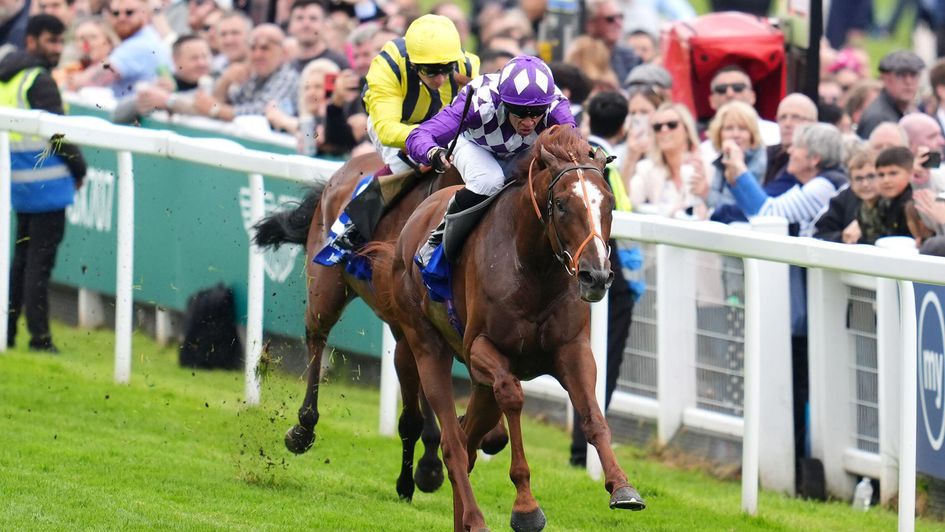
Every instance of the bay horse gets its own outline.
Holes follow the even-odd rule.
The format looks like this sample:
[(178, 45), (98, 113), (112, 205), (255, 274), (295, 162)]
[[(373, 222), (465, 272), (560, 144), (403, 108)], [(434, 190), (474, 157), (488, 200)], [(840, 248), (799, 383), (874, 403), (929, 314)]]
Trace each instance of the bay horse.
[[(293, 243), (306, 245), (307, 305), (305, 315), (306, 345), (308, 353), (306, 393), (298, 413), (298, 422), (285, 433), (285, 445), (292, 453), (303, 454), (312, 446), (315, 438), (315, 425), (319, 422), (318, 397), (322, 356), (329, 334), (349, 302), (360, 296), (379, 317), (390, 325), (396, 340), (395, 360), (412, 360), (413, 356), (403, 338), (395, 316), (377, 305), (376, 284), (390, 278), (385, 275), (372, 277), (370, 281), (362, 280), (347, 271), (344, 264), (325, 266), (314, 263), (312, 258), (325, 246), (329, 229), (351, 199), (355, 187), (367, 175), (380, 168), (384, 162), (374, 153), (353, 158), (337, 170), (323, 189), (311, 188), (297, 208), (277, 212), (265, 218), (256, 225), (255, 243), (262, 247)], [(425, 492), (435, 491), (443, 482), (442, 464), (437, 455), (440, 442), (440, 432), (427, 403), (418, 388), (412, 397), (405, 397), (405, 410), (399, 421), (399, 433), (405, 449), (401, 474), (397, 482), (397, 491), (401, 498), (409, 501), (413, 495), (415, 485)], [(410, 214), (432, 192), (447, 186), (463, 183), (456, 170), (444, 174), (421, 177), (413, 186), (407, 186), (388, 206), (371, 236), (375, 239), (389, 242), (396, 238)], [(495, 430), (483, 445), (483, 450), (491, 454), (499, 452), (508, 440), (503, 426), (495, 425)], [(416, 441), (422, 437), (426, 449), (413, 475), (413, 451)], [(414, 366), (397, 363), (398, 377), (412, 383), (419, 377), (413, 375), (403, 375), (404, 371), (416, 371)]]
[[(542, 133), (518, 172), (516, 180), (494, 200), (452, 264), (452, 284), (455, 310), (466, 330), (460, 335), (441, 304), (431, 300), (413, 258), (432, 228), (438, 224), (456, 187), (439, 191), (420, 205), (408, 220), (395, 246), (371, 245), (371, 250), (378, 272), (389, 271), (392, 278), (390, 294), (378, 294), (392, 306), (412, 352), (424, 392), (440, 423), (442, 452), (453, 490), (455, 530), (486, 529), (483, 514), (477, 505), (469, 479), (479, 442), (505, 414), (512, 451), (510, 477), (517, 491), (510, 522), (514, 530), (541, 530), (547, 521), (530, 488), (530, 472), (525, 457), (520, 425), (524, 396), (520, 381), (550, 373), (564, 386), (583, 421), (583, 430), (600, 455), (611, 508), (642, 510), (646, 504), (619, 465), (610, 446), (611, 434), (595, 395), (596, 367), (590, 347), (590, 303), (603, 299), (612, 280), (608, 244), (614, 199), (602, 172), (607, 159), (600, 151), (594, 152), (573, 128), (553, 127)], [(464, 418), (457, 420), (451, 378), (451, 368), (454, 355), (468, 367), (474, 387)]]

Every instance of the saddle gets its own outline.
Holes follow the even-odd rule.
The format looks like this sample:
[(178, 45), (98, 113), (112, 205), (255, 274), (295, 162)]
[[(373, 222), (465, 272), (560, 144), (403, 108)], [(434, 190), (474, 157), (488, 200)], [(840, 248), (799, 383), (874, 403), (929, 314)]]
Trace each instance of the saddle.
[(432, 186), (433, 181), (428, 174), (411, 169), (400, 173), (375, 176), (361, 193), (354, 196), (345, 208), (345, 212), (357, 228), (360, 234), (368, 241), (373, 239), (373, 233), (381, 217), (409, 191), (423, 179), (429, 180)]
[(478, 224), (492, 202), (515, 181), (509, 181), (496, 193), (471, 208), (452, 214), (447, 214), (443, 240), (443, 252), (448, 261), (452, 261), (458, 258), (461, 252), (466, 238)]

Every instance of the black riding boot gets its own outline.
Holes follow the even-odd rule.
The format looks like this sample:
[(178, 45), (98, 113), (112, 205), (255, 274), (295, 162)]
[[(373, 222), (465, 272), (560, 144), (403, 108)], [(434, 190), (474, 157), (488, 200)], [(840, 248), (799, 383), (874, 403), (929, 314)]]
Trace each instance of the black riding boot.
[(416, 254), (415, 261), (422, 270), (429, 262), (435, 249), (442, 243), (447, 222), (446, 215), (454, 214), (461, 211), (454, 196), (450, 200), (445, 214), (443, 219), (431, 233), (425, 243)]
[(378, 222), (385, 210), (385, 204), (381, 191), (380, 183), (376, 175), (364, 190), (352, 199), (344, 209), (349, 219), (342, 230), (335, 239), (335, 246), (341, 249), (352, 251), (356, 250), (369, 241), (373, 236), (373, 232)]
[(442, 243), (447, 225), (449, 216), (472, 208), (489, 198), (489, 196), (475, 193), (465, 188), (458, 190), (450, 201), (443, 219), (440, 223), (431, 233), (427, 241), (420, 249), (417, 253), (415, 260), (422, 270), (428, 264), (431, 257), (436, 248)]

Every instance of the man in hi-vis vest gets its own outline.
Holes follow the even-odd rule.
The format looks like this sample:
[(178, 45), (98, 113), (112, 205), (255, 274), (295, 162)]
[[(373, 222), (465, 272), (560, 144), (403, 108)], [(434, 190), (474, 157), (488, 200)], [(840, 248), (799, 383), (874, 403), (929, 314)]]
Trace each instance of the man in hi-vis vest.
[[(63, 237), (65, 225), (65, 208), (72, 203), (75, 191), (80, 187), (86, 172), (86, 164), (77, 147), (63, 142), (60, 135), (47, 139), (10, 132), (11, 167), (11, 202), (17, 218), (16, 241), (11, 276), (8, 347), (15, 345), (16, 325), (21, 309), (25, 308), (28, 329), (31, 335), (29, 346), (32, 351), (58, 352), (51, 338), (48, 320), (48, 285), (58, 246)], [(26, 49), (22, 52), (10, 47), (0, 48), (0, 107), (13, 107), (23, 109), (38, 109), (63, 115), (63, 105), (58, 89), (49, 72), (50, 68), (58, 63), (62, 50), (65, 27), (59, 19), (51, 15), (41, 14), (30, 18), (27, 24)]]

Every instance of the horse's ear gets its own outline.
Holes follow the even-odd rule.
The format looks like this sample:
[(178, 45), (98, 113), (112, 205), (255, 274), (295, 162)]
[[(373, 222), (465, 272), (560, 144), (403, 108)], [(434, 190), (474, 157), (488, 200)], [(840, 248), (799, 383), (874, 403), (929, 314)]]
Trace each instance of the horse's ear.
[(550, 169), (557, 160), (558, 159), (554, 156), (542, 145), (540, 148), (540, 156), (541, 160), (545, 167)]
[(594, 161), (602, 166), (609, 164), (611, 160), (604, 151), (604, 150), (599, 147), (593, 151), (593, 157)]

